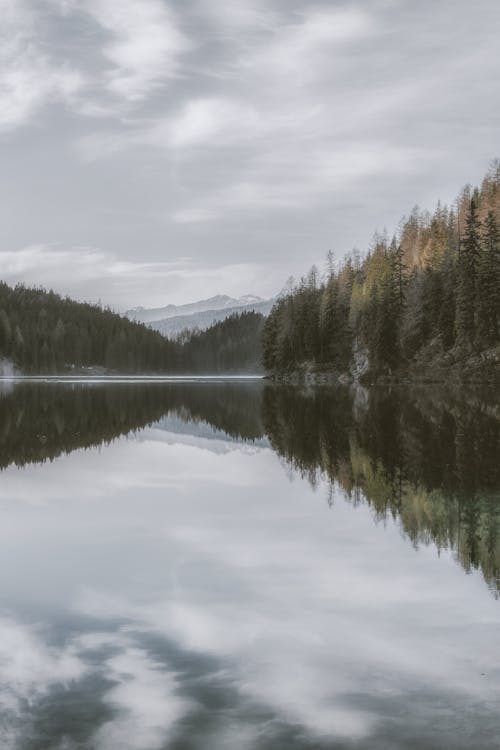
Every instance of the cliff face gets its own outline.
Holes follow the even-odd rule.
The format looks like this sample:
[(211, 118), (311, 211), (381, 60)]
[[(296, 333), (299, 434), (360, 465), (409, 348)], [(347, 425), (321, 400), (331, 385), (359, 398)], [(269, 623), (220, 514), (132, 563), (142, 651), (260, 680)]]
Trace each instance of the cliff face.
[(17, 376), (21, 374), (19, 370), (18, 371), (11, 359), (0, 357), (0, 378), (11, 378)]
[(419, 357), (391, 372), (377, 373), (371, 369), (367, 351), (355, 346), (351, 366), (349, 372), (340, 372), (328, 364), (319, 365), (313, 362), (306, 362), (291, 371), (270, 373), (269, 378), (276, 382), (297, 385), (333, 385), (353, 383), (369, 384), (467, 383), (481, 385), (500, 383), (500, 345), (478, 352), (466, 352), (458, 350), (443, 352), (436, 341), (421, 352)]

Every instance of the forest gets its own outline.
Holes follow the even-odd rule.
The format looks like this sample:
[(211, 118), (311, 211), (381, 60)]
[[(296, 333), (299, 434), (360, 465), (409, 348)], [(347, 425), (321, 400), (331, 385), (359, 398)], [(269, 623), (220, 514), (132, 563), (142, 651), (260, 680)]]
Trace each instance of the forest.
[(59, 373), (75, 368), (79, 370), (99, 366), (109, 371), (136, 372), (153, 372), (165, 370), (175, 359), (175, 346), (158, 333), (96, 305), (76, 302), (40, 288), (30, 288), (20, 285), (13, 288), (4, 283), (0, 283), (0, 356), (12, 361), (17, 369), (23, 373)]
[(132, 321), (100, 306), (77, 302), (41, 288), (30, 288), (20, 285), (13, 288), (0, 282), (0, 357), (12, 363), (17, 371), (26, 374), (37, 374), (75, 372), (84, 373), (98, 368), (107, 373), (205, 373), (258, 372), (261, 368), (261, 334), (264, 318), (259, 314), (251, 312), (234, 315), (204, 331), (182, 335), (173, 341), (144, 325)]
[(21, 374), (83, 372), (98, 368), (111, 373), (258, 373), (264, 369), (273, 377), (307, 371), (328, 373), (369, 383), (383, 378), (444, 380), (451, 374), (484, 382), (500, 380), (500, 161), (494, 162), (479, 187), (465, 187), (451, 207), (439, 204), (432, 214), (415, 208), (391, 238), (385, 231), (376, 234), (365, 256), (355, 250), (338, 264), (330, 251), (323, 275), (315, 266), (299, 282), (290, 281), (266, 320), (256, 312), (235, 314), (206, 330), (183, 333), (173, 340), (100, 306), (80, 303), (42, 289), (0, 284), (0, 358), (11, 362)]
[(185, 373), (260, 373), (262, 369), (262, 354), (261, 341), (265, 317), (258, 312), (248, 311), (239, 314), (235, 313), (224, 320), (216, 323), (204, 331), (197, 331), (179, 336), (176, 341), (178, 347), (177, 356), (177, 369)]
[(327, 258), (326, 271), (322, 276), (316, 266), (296, 284), (292, 279), (266, 321), (263, 336), (263, 359), (266, 370), (276, 374), (296, 371), (305, 366), (328, 368), (339, 373), (351, 373), (358, 367), (366, 377), (390, 376), (396, 373), (432, 372), (436, 375), (467, 364), (484, 380), (494, 379), (499, 375), (500, 313), (500, 162), (495, 161), (479, 188), (465, 187), (452, 207), (438, 204), (433, 214), (416, 208), (400, 224), (397, 232), (390, 238), (386, 232), (376, 234), (364, 258), (356, 250), (337, 265), (331, 252)]

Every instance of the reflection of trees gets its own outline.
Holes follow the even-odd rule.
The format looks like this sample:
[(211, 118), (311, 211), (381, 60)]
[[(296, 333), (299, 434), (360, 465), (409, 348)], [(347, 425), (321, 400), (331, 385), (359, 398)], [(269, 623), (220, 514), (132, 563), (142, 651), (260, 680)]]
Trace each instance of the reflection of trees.
[(79, 448), (95, 446), (144, 427), (169, 414), (175, 414), (186, 420), (208, 422), (234, 438), (252, 440), (262, 436), (260, 417), (261, 384), (249, 383), (154, 383), (100, 384), (96, 385), (32, 383), (21, 384), (0, 396), (0, 469), (12, 464), (21, 465), (49, 460)]
[(100, 445), (152, 423), (167, 415), (176, 415), (186, 421), (205, 422), (237, 439), (256, 440), (266, 432), (274, 449), (290, 467), (316, 485), (322, 476), (341, 488), (352, 502), (369, 502), (377, 518), (394, 517), (414, 545), (434, 543), (439, 549), (452, 548), (466, 571), (480, 568), (494, 591), (500, 591), (500, 415), (488, 395), (451, 394), (425, 389), (410, 395), (403, 390), (373, 389), (364, 400), (346, 389), (317, 388), (309, 391), (251, 383), (220, 382), (178, 383), (77, 384), (20, 384), (0, 396), (0, 467), (47, 461), (76, 449)]
[(264, 424), (273, 448), (296, 470), (316, 484), (320, 475), (339, 486), (352, 501), (363, 499), (371, 505), (377, 518), (394, 517), (415, 545), (433, 543), (439, 548), (452, 548), (465, 570), (480, 568), (489, 584), (497, 593), (500, 589), (500, 417), (487, 393), (480, 397), (462, 393), (455, 397), (428, 389), (410, 395), (402, 390), (373, 389), (363, 407), (359, 408), (348, 391), (325, 389), (306, 391), (284, 388), (267, 388), (264, 394)]

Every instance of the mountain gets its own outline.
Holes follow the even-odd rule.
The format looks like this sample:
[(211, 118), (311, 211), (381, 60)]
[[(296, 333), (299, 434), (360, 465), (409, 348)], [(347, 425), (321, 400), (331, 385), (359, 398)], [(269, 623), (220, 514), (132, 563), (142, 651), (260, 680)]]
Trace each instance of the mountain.
[(247, 312), (257, 312), (264, 315), (268, 315), (274, 303), (274, 299), (266, 300), (254, 295), (246, 295), (239, 298), (233, 298), (227, 295), (217, 295), (208, 299), (178, 306), (170, 305), (160, 308), (148, 308), (140, 307), (129, 310), (124, 314), (130, 319), (142, 323), (170, 338), (174, 337), (183, 331), (204, 330), (236, 313)]
[(181, 305), (170, 304), (166, 306), (157, 308), (151, 308), (137, 307), (127, 311), (125, 314), (128, 318), (137, 322), (148, 323), (174, 317), (191, 315), (210, 310), (215, 310), (219, 311), (228, 308), (238, 308), (264, 301), (262, 298), (251, 295), (246, 295), (240, 298), (234, 298), (227, 295), (217, 295), (210, 298), (194, 302)]

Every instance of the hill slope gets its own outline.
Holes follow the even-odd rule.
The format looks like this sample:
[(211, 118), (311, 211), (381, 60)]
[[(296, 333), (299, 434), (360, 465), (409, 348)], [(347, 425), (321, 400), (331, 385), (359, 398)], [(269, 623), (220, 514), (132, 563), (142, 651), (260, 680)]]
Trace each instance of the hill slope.
[(494, 162), (479, 188), (466, 187), (451, 208), (439, 204), (432, 214), (415, 209), (402, 221), (398, 232), (393, 238), (377, 233), (364, 259), (353, 253), (338, 269), (330, 256), (327, 277), (322, 280), (314, 267), (307, 277), (280, 298), (267, 320), (264, 335), (265, 368), (279, 377), (303, 377), (315, 381), (362, 377), (369, 382), (377, 380), (445, 380), (449, 378), (482, 382), (498, 382), (500, 378), (500, 162)]
[(263, 316), (252, 311), (233, 314), (204, 331), (184, 336), (182, 340), (171, 341), (150, 328), (97, 306), (78, 302), (41, 289), (18, 286), (14, 288), (0, 282), (0, 373), (4, 369), (16, 370), (25, 374), (112, 372), (136, 374), (143, 373), (196, 373), (223, 374), (239, 372), (256, 373), (261, 369), (261, 336), (264, 320)]
[(157, 332), (97, 306), (78, 302), (38, 288), (29, 288), (19, 285), (14, 288), (0, 282), (0, 357), (12, 362), (23, 373), (51, 373), (100, 367), (107, 370), (133, 373), (165, 371), (174, 367), (176, 347)]

